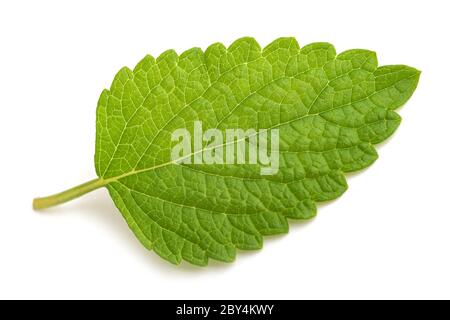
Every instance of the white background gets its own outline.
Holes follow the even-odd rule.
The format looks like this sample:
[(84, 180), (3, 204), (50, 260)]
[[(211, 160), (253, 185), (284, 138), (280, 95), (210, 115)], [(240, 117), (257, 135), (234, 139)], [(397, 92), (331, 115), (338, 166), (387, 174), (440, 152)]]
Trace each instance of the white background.
[[(298, 299), (309, 298), (450, 298), (450, 210), (449, 193), (450, 59), (448, 1), (233, 1), (109, 1), (2, 1), (0, 5), (0, 137), (1, 141), (0, 218), (0, 298), (237, 298)], [(349, 178), (349, 189), (339, 200), (320, 206), (318, 217), (309, 223), (292, 223), (289, 235), (266, 238), (263, 250), (256, 252), (240, 252), (234, 264), (211, 263), (206, 269), (185, 264), (175, 267), (140, 245), (103, 188), (82, 198), (44, 212), (36, 212), (31, 209), (31, 198), (60, 191), (95, 177), (93, 164), (96, 102), (102, 89), (109, 86), (115, 73), (124, 65), (132, 67), (148, 52), (155, 56), (172, 47), (179, 53), (194, 46), (204, 48), (217, 40), (228, 45), (238, 37), (254, 36), (264, 46), (279, 36), (295, 36), (302, 46), (318, 40), (334, 43), (338, 52), (353, 48), (367, 48), (377, 52), (380, 64), (407, 64), (422, 70), (420, 83), (413, 97), (400, 111), (403, 121), (395, 135), (379, 149), (380, 158), (372, 167)]]

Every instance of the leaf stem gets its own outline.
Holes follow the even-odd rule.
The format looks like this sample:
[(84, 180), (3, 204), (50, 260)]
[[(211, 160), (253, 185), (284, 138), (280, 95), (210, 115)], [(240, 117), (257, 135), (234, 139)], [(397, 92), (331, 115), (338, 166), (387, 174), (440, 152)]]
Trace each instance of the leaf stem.
[(33, 199), (33, 208), (37, 210), (48, 208), (59, 204), (64, 203), (73, 199), (81, 196), (87, 193), (104, 186), (109, 182), (105, 180), (100, 178), (97, 178), (64, 191), (50, 196), (38, 198)]

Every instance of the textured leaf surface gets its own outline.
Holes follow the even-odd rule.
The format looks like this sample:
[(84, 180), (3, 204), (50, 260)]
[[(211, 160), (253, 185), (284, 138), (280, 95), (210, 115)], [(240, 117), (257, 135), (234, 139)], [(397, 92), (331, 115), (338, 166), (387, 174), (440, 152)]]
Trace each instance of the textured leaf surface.
[[(337, 198), (347, 189), (344, 173), (359, 170), (372, 164), (378, 157), (373, 145), (383, 141), (395, 131), (401, 119), (394, 110), (406, 102), (416, 87), (420, 73), (416, 69), (402, 65), (377, 67), (376, 53), (365, 50), (350, 50), (337, 55), (333, 46), (327, 43), (314, 43), (300, 48), (295, 38), (279, 38), (263, 49), (252, 37), (236, 40), (228, 49), (219, 43), (213, 44), (204, 52), (197, 47), (178, 55), (172, 49), (155, 58), (147, 56), (132, 70), (124, 68), (117, 74), (109, 90), (104, 90), (98, 102), (95, 165), (98, 176), (109, 181), (107, 187), (115, 203), (142, 244), (170, 262), (178, 264), (183, 260), (199, 265), (206, 265), (209, 258), (229, 262), (235, 259), (237, 249), (249, 250), (262, 248), (263, 236), (288, 232), (288, 219), (308, 219), (316, 216), (316, 203)], [(192, 128), (195, 120), (202, 120), (204, 128), (255, 128), (280, 129), (280, 169), (275, 176), (262, 176), (257, 165), (181, 165), (170, 162), (171, 133), (178, 128)]]

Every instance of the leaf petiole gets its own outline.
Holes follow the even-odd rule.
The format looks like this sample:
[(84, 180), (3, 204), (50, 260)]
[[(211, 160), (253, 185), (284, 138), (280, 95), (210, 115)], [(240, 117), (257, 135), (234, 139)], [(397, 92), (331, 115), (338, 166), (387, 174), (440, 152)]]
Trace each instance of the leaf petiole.
[(97, 178), (64, 191), (50, 196), (38, 198), (33, 199), (33, 209), (37, 209), (36, 210), (48, 208), (59, 204), (64, 203), (73, 199), (81, 196), (94, 190), (102, 187), (106, 185), (108, 181), (101, 178)]

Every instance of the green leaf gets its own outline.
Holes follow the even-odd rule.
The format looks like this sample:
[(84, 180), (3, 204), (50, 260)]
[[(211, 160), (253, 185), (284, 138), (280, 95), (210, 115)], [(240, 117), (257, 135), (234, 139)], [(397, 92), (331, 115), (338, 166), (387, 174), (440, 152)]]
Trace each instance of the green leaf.
[[(98, 102), (95, 165), (98, 179), (52, 197), (36, 199), (34, 205), (41, 208), (63, 202), (102, 186), (106, 186), (113, 200), (134, 233), (144, 246), (176, 265), (184, 260), (197, 265), (206, 265), (209, 258), (229, 262), (235, 259), (236, 249), (251, 250), (262, 248), (263, 236), (288, 232), (288, 219), (310, 219), (316, 215), (316, 203), (337, 198), (347, 189), (344, 173), (360, 170), (372, 164), (378, 157), (374, 145), (388, 138), (400, 124), (400, 117), (394, 110), (405, 103), (416, 88), (421, 72), (408, 66), (400, 65), (378, 67), (376, 53), (366, 50), (349, 50), (337, 55), (333, 46), (327, 43), (314, 43), (300, 48), (295, 38), (279, 38), (263, 49), (253, 38), (241, 38), (227, 48), (220, 43), (213, 44), (204, 51), (194, 47), (179, 55), (173, 50), (166, 51), (156, 59), (148, 55), (131, 70), (125, 67), (117, 73), (110, 89), (103, 91)], [(261, 175), (260, 164), (178, 164), (171, 160), (171, 135), (177, 128), (186, 128), (191, 131), (199, 119), (206, 128), (278, 129), (280, 138), (279, 169), (275, 175)]]

